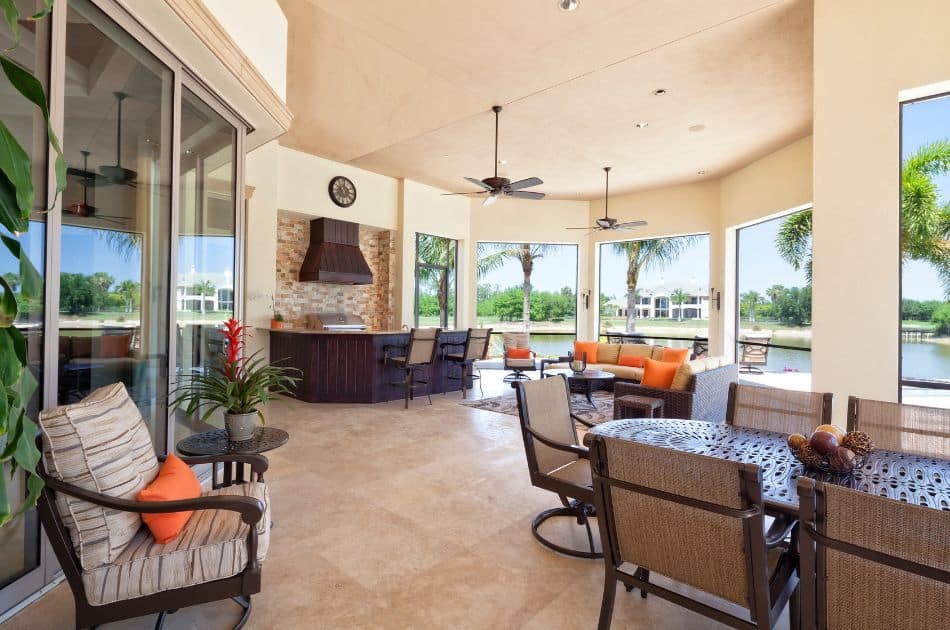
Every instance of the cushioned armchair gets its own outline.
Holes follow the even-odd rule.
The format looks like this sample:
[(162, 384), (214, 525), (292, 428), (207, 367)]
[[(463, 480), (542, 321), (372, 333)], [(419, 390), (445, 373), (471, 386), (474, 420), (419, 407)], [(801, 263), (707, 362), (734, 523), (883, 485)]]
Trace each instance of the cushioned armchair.
[[(213, 487), (198, 498), (159, 502), (139, 502), (134, 497), (155, 478), (164, 458), (156, 457), (146, 425), (121, 383), (98, 389), (81, 402), (44, 412), (40, 418), (42, 459), (37, 470), (46, 483), (38, 502), (41, 521), (72, 591), (76, 608), (77, 629), (159, 612), (156, 629), (162, 625), (167, 614), (183, 607), (232, 597), (245, 611), (234, 628), (242, 628), (251, 611), (251, 596), (261, 590), (261, 567), (269, 542), (270, 507), (263, 475), (268, 466), (264, 456), (238, 455), (181, 458), (190, 465), (236, 460), (251, 467), (252, 482)], [(166, 513), (194, 510), (178, 537), (165, 544), (158, 544), (140, 517), (144, 513)]]
[[(614, 386), (615, 398), (627, 395), (634, 395), (660, 399), (664, 401), (663, 415), (668, 418), (701, 420), (711, 422), (723, 422), (726, 417), (730, 383), (738, 381), (738, 365), (731, 363), (719, 366), (720, 358), (713, 357), (708, 359), (698, 359), (684, 364), (678, 372), (670, 389), (664, 389), (642, 386), (636, 383), (616, 382)], [(614, 405), (615, 418), (619, 418), (621, 405)]]
[[(504, 377), (505, 383), (520, 380), (528, 380), (531, 378), (524, 372), (536, 370), (536, 353), (530, 350), (530, 334), (525, 332), (515, 333), (503, 333), (504, 369), (512, 372)], [(510, 356), (511, 350), (518, 350), (527, 351), (527, 357), (518, 357)]]

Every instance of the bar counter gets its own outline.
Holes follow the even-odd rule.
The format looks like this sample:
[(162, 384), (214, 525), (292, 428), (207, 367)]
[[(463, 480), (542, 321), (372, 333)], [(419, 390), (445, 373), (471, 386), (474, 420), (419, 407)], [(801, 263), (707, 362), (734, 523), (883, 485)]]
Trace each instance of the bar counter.
[[(280, 365), (299, 369), (301, 380), (293, 390), (295, 399), (314, 403), (375, 403), (400, 399), (404, 396), (401, 387), (393, 387), (392, 383), (401, 382), (403, 373), (384, 365), (385, 346), (407, 346), (410, 334), (405, 331), (338, 331), (295, 329), (266, 329), (270, 334), (270, 359)], [(460, 390), (461, 381), (447, 378), (446, 369), (457, 378), (459, 366), (442, 360), (441, 348), (429, 370), (431, 394)], [(439, 345), (448, 342), (463, 343), (467, 331), (441, 331)], [(417, 396), (425, 396), (424, 387), (416, 391)], [(447, 350), (461, 352), (461, 345)], [(399, 355), (402, 351), (394, 350), (390, 354)]]

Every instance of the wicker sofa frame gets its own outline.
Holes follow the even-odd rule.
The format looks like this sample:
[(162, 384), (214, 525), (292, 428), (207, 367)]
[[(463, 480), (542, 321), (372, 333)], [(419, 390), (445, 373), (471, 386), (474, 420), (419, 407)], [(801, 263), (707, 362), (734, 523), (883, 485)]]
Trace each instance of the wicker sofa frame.
[[(695, 374), (691, 378), (685, 390), (662, 389), (642, 386), (638, 384), (619, 381), (614, 384), (614, 399), (627, 395), (634, 395), (660, 399), (664, 401), (663, 416), (669, 418), (701, 420), (711, 422), (724, 422), (727, 413), (729, 385), (738, 381), (738, 364), (730, 364)], [(614, 404), (614, 418), (619, 419), (619, 406)]]

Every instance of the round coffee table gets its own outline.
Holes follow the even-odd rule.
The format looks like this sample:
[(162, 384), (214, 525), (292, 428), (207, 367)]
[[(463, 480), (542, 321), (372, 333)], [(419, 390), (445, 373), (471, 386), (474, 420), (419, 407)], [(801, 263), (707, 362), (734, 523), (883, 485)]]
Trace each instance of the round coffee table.
[[(179, 441), (176, 446), (177, 450), (183, 454), (195, 456), (207, 455), (246, 454), (260, 454), (277, 448), (287, 443), (290, 434), (281, 429), (270, 427), (258, 427), (253, 438), (241, 441), (229, 441), (226, 429), (218, 429), (192, 435)], [(223, 485), (229, 485), (232, 481), (232, 463), (223, 463)], [(244, 464), (234, 462), (234, 473), (233, 481), (244, 482)], [(215, 464), (213, 472), (217, 473)]]
[(605, 389), (615, 380), (615, 375), (609, 372), (593, 369), (588, 369), (580, 373), (576, 373), (570, 370), (561, 369), (559, 370), (551, 370), (546, 374), (549, 376), (560, 374), (564, 374), (567, 378), (571, 392), (584, 394), (588, 402), (594, 410), (596, 406), (592, 398), (592, 392), (599, 389)]

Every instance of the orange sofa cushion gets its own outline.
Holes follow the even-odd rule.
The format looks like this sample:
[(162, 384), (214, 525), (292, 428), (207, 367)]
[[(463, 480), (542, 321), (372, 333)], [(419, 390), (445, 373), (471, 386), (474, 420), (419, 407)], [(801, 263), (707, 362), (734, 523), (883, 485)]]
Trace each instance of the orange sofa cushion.
[[(190, 467), (174, 454), (169, 454), (155, 479), (138, 493), (137, 500), (142, 502), (157, 501), (169, 501), (201, 497), (201, 488), (200, 483)], [(158, 543), (165, 544), (176, 538), (192, 514), (191, 510), (181, 512), (142, 514), (142, 519)]]
[(517, 359), (527, 359), (531, 358), (531, 350), (526, 348), (509, 348), (507, 352), (508, 358)]
[(586, 353), (586, 363), (596, 363), (598, 354), (598, 342), (592, 342), (574, 341), (574, 356), (576, 360), (582, 360)]
[(645, 363), (645, 358), (641, 356), (620, 356), (618, 359), (618, 365), (623, 366), (634, 367), (639, 368), (643, 368)]
[(670, 362), (678, 364), (682, 364), (688, 359), (690, 350), (689, 348), (678, 349), (674, 348), (664, 347), (659, 361)]
[(658, 361), (651, 359), (645, 359), (644, 372), (640, 385), (646, 387), (651, 387), (661, 389), (669, 389), (672, 383), (680, 364), (678, 363)]

